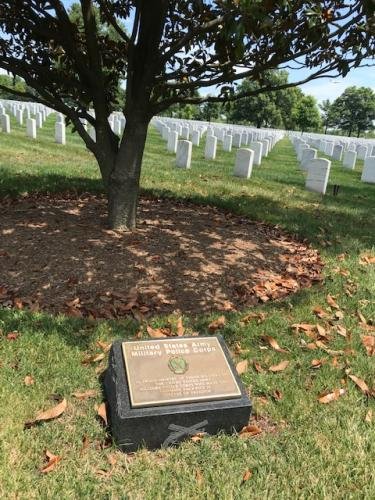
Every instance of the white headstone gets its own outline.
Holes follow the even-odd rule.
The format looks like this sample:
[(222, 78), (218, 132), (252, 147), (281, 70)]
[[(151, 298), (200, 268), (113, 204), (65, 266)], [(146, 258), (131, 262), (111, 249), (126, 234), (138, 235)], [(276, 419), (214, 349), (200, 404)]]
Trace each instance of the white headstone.
[(254, 156), (254, 151), (250, 149), (244, 148), (237, 149), (235, 167), (234, 172), (234, 176), (245, 178), (250, 178), (252, 171)]
[(192, 144), (190, 141), (184, 140), (179, 140), (177, 144), (176, 159), (176, 165), (177, 167), (186, 169), (190, 168), (191, 164), (192, 150)]
[(205, 153), (205, 159), (209, 160), (213, 160), (216, 158), (217, 138), (214, 136), (207, 136), (206, 138)]
[(266, 157), (268, 157), (269, 149), (269, 140), (267, 139), (263, 139), (259, 142), (262, 142), (263, 146), (262, 151), (262, 155)]
[(357, 155), (358, 159), (363, 160), (367, 157), (368, 153), (368, 147), (364, 145), (359, 145), (357, 148)]
[(43, 116), (41, 112), (37, 112), (35, 116), (36, 124), (37, 127), (40, 128), (43, 126)]
[(22, 126), (23, 124), (23, 111), (22, 109), (18, 109), (16, 112), (16, 117), (18, 124)]
[(65, 145), (66, 143), (66, 128), (64, 123), (56, 123), (55, 126), (55, 142), (59, 144)]
[(191, 140), (193, 145), (195, 146), (199, 146), (200, 144), (200, 131), (198, 130), (193, 130), (191, 136)]
[(310, 161), (308, 168), (305, 186), (308, 190), (323, 194), (325, 194), (328, 182), (331, 164), (331, 160), (317, 158)]
[(345, 152), (343, 156), (343, 165), (345, 168), (352, 169), (352, 171), (355, 167), (357, 155), (357, 152), (352, 150), (349, 150)]
[(307, 170), (311, 160), (317, 158), (317, 150), (312, 148), (304, 148), (302, 151), (302, 156), (300, 165), (302, 170)]
[(94, 127), (92, 126), (90, 126), (88, 132), (91, 139), (95, 142), (96, 142), (96, 131)]
[(178, 137), (178, 133), (175, 131), (170, 131), (168, 136), (167, 149), (168, 151), (173, 153), (176, 154), (177, 150)]
[(182, 127), (181, 134), (181, 138), (188, 141), (189, 137), (190, 132), (189, 127), (185, 126), (186, 127)]
[(252, 151), (253, 149), (254, 153), (254, 162), (253, 160), (254, 165), (260, 166), (261, 165), (262, 153), (263, 146), (262, 142), (258, 141), (253, 141), (255, 142), (251, 142), (249, 146)]
[(332, 158), (336, 160), (341, 161), (343, 152), (343, 146), (339, 144), (336, 144), (333, 149), (332, 156)]
[(231, 152), (232, 148), (232, 136), (230, 135), (226, 135), (224, 136), (223, 145), (223, 150), (229, 152)]
[(9, 133), (11, 132), (10, 123), (10, 118), (8, 114), (5, 114), (1, 115), (1, 121), (2, 131), (5, 133)]
[(365, 159), (361, 179), (362, 182), (371, 183), (375, 183), (375, 156), (369, 156)]
[(328, 156), (332, 156), (334, 147), (334, 142), (329, 141), (326, 143), (325, 154), (327, 154)]
[(232, 143), (233, 147), (237, 147), (237, 148), (241, 147), (242, 135), (241, 133), (235, 133), (233, 136), (233, 138)]
[(26, 130), (27, 136), (33, 139), (36, 139), (37, 135), (36, 128), (36, 120), (34, 119), (28, 118), (26, 121)]

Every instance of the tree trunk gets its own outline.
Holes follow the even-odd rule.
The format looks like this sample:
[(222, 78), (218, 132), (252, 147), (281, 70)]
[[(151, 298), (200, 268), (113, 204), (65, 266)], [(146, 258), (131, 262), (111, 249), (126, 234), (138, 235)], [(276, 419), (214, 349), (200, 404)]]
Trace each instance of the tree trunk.
[(109, 179), (108, 194), (108, 222), (111, 229), (127, 231), (134, 229), (136, 225), (136, 220), (139, 189), (139, 184), (143, 154), (147, 135), (148, 119), (143, 117), (141, 118), (132, 117), (127, 119), (124, 133), (121, 145), (114, 164), (114, 167)]

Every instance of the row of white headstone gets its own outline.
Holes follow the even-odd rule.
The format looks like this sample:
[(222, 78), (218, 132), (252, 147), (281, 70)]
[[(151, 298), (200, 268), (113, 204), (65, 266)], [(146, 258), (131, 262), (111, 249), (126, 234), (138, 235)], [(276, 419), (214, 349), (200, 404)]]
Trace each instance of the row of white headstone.
[[(12, 115), (20, 126), (26, 125), (26, 135), (32, 139), (37, 139), (37, 130), (43, 127), (43, 125), (48, 116), (54, 113), (56, 117), (55, 128), (55, 143), (66, 145), (66, 131), (65, 118), (63, 114), (57, 113), (48, 107), (38, 103), (9, 100), (0, 100), (0, 126), (3, 133), (11, 133), (11, 123), (10, 116)], [(119, 112), (115, 112), (110, 115), (108, 121), (112, 130), (116, 135), (121, 136), (124, 130), (126, 122), (124, 115)], [(81, 119), (81, 123), (90, 136), (93, 141), (96, 141), (96, 132), (94, 127), (88, 124), (87, 119)], [(94, 117), (95, 115), (94, 110), (89, 113)]]
[(233, 147), (237, 148), (234, 170), (233, 175), (238, 177), (251, 178), (253, 165), (260, 166), (263, 157), (267, 157), (275, 145), (284, 135), (281, 131), (259, 130), (254, 130), (220, 124), (210, 124), (205, 122), (189, 121), (174, 119), (156, 118), (153, 123), (167, 144), (167, 151), (176, 154), (176, 167), (187, 169), (191, 167), (192, 154), (193, 146), (199, 146), (202, 138), (206, 134), (204, 153), (205, 160), (215, 160), (218, 145), (221, 144), (223, 151), (231, 152)]
[(327, 148), (328, 141), (312, 142), (319, 147), (314, 148), (304, 139), (293, 134), (291, 138), (302, 170), (306, 171), (306, 188), (319, 193), (325, 194), (329, 178), (331, 165), (331, 161), (323, 158), (318, 158), (318, 151), (320, 151), (336, 160), (340, 161), (343, 156), (343, 167), (354, 170), (357, 157), (359, 151), (364, 158), (364, 164), (361, 177), (361, 181), (369, 183), (375, 183), (375, 153), (375, 146), (371, 148), (371, 155), (365, 154), (362, 148), (370, 149), (366, 146), (362, 145), (357, 145), (357, 152), (352, 147), (344, 152), (344, 146), (341, 144), (332, 144), (329, 141), (329, 148)]

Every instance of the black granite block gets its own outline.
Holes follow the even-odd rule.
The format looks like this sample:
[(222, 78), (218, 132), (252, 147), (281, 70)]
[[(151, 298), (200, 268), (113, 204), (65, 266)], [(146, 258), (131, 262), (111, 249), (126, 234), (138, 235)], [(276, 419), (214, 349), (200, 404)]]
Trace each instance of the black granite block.
[(104, 385), (107, 401), (109, 422), (113, 438), (121, 450), (128, 452), (134, 451), (143, 446), (154, 449), (175, 444), (190, 436), (202, 432), (213, 435), (221, 431), (228, 433), (239, 431), (248, 423), (251, 411), (251, 404), (244, 387), (234, 368), (229, 352), (222, 338), (217, 336), (226, 356), (231, 369), (242, 394), (236, 398), (210, 401), (137, 408), (132, 407), (129, 392), (122, 348), (122, 341), (116, 341), (112, 346), (109, 357), (109, 366), (104, 377)]

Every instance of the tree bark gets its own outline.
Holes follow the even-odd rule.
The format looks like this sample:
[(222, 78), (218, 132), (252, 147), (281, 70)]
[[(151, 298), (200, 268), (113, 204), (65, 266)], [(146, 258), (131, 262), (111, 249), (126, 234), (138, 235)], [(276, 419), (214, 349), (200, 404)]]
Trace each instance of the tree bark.
[(148, 123), (148, 118), (131, 118), (127, 120), (123, 137), (119, 150), (114, 163), (114, 167), (109, 178), (108, 191), (108, 222), (111, 229), (123, 231), (135, 229), (136, 223), (137, 208), (139, 192), (139, 184), (143, 154), (147, 135)]

